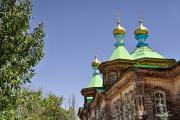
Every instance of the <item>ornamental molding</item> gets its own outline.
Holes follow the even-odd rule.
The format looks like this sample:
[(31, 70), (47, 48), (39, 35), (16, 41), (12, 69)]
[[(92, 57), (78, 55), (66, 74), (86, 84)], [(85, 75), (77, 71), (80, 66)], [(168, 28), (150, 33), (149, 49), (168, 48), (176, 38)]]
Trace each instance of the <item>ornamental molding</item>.
[(141, 68), (137, 70), (137, 73), (142, 75), (143, 76), (154, 78), (160, 78), (167, 79), (169, 80), (178, 76), (180, 76), (180, 66), (176, 65), (178, 66), (167, 68), (155, 69)]

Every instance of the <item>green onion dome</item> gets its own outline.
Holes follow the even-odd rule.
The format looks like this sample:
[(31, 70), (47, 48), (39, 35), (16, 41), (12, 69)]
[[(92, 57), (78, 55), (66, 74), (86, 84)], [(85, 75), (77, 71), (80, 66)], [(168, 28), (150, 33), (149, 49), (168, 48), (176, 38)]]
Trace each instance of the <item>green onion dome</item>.
[(126, 31), (120, 24), (120, 19), (118, 19), (117, 26), (114, 30), (113, 32), (114, 36), (121, 34), (119, 35), (125, 35)]
[(139, 25), (135, 31), (134, 32), (135, 35), (144, 34), (148, 34), (149, 30), (145, 27), (144, 27), (142, 23), (143, 22), (140, 18), (139, 23)]

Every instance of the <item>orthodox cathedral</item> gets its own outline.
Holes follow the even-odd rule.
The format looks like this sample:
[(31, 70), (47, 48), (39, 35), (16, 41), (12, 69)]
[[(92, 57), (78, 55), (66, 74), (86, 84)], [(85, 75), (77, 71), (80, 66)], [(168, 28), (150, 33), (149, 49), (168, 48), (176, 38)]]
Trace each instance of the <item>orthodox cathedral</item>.
[(92, 63), (92, 67), (94, 71), (91, 79), (88, 86), (82, 89), (81, 92), (84, 98), (84, 106), (79, 108), (78, 115), (81, 120), (180, 120), (180, 61), (176, 61), (175, 59), (168, 59), (163, 56), (157, 52), (151, 49), (146, 41), (149, 32), (147, 28), (143, 25), (143, 21), (139, 19), (139, 24), (137, 28), (134, 32), (135, 38), (137, 40), (137, 44), (135, 50), (131, 53), (128, 52), (125, 46), (124, 40), (126, 31), (121, 25), (118, 19), (117, 26), (113, 32), (114, 38), (116, 39), (115, 48), (109, 60), (101, 63), (96, 56)]

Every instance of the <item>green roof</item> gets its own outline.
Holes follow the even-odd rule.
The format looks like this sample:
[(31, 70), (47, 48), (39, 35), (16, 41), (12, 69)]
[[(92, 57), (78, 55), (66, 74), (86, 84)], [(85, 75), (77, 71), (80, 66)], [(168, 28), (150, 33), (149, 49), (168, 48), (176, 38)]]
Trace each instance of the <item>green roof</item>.
[(97, 74), (93, 75), (93, 76), (88, 85), (88, 89), (90, 87), (102, 87), (103, 85), (103, 81), (100, 75), (101, 74)]
[(163, 56), (158, 53), (154, 51), (150, 48), (146, 46), (141, 47), (137, 48), (131, 53), (131, 55), (133, 59), (146, 58), (165, 58)]
[(92, 100), (94, 98), (92, 97), (87, 97), (87, 100)]
[(92, 102), (93, 98), (94, 97), (87, 97), (87, 102), (90, 103)]
[(136, 64), (132, 66), (137, 67), (150, 68), (163, 68), (160, 66), (148, 65), (138, 64)]
[(118, 46), (113, 52), (109, 60), (122, 59), (130, 59), (131, 61), (132, 58), (128, 51), (127, 50), (124, 46)]

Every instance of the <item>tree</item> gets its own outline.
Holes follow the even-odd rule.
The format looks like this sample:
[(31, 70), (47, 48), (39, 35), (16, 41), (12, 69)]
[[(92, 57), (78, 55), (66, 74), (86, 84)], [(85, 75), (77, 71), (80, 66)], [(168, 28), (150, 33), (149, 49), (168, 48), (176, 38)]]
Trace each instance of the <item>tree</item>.
[(40, 116), (41, 112), (42, 111), (44, 110), (43, 105), (43, 100), (42, 91), (40, 90), (35, 91), (25, 88), (27, 89), (21, 89), (21, 91), (19, 95), (18, 96), (18, 108), (16, 112), (16, 117), (14, 118), (17, 118), (19, 120), (31, 120), (35, 119), (38, 120)]
[(45, 36), (43, 29), (43, 23), (40, 24), (30, 32), (30, 21), (32, 17), (32, 7), (31, 0), (0, 0), (0, 119), (16, 119), (11, 117), (16, 113), (14, 111), (17, 107), (17, 97), (20, 91), (20, 86), (25, 83), (30, 82), (30, 78), (35, 74), (33, 69), (36, 64), (43, 58), (44, 52), (43, 54), (44, 44), (43, 39)]
[(76, 104), (76, 100), (74, 95), (71, 95), (73, 96), (69, 98), (68, 101), (68, 106), (67, 110), (68, 114), (68, 120), (77, 120), (78, 119), (77, 115)]
[(44, 106), (45, 108), (41, 116), (42, 116), (43, 119), (42, 120), (46, 119), (49, 120), (69, 120), (68, 118), (68, 114), (66, 110), (63, 108), (61, 106), (63, 102), (63, 98), (62, 97), (58, 97), (51, 93), (50, 93), (47, 98), (44, 99)]
[(21, 90), (21, 94), (19, 94), (19, 105), (16, 114), (16, 118), (19, 120), (69, 120), (68, 117), (68, 112), (61, 106), (63, 102), (63, 98), (61, 97), (59, 97), (51, 93), (49, 93), (47, 97), (43, 97), (42, 91), (40, 90), (34, 91), (26, 88)]

